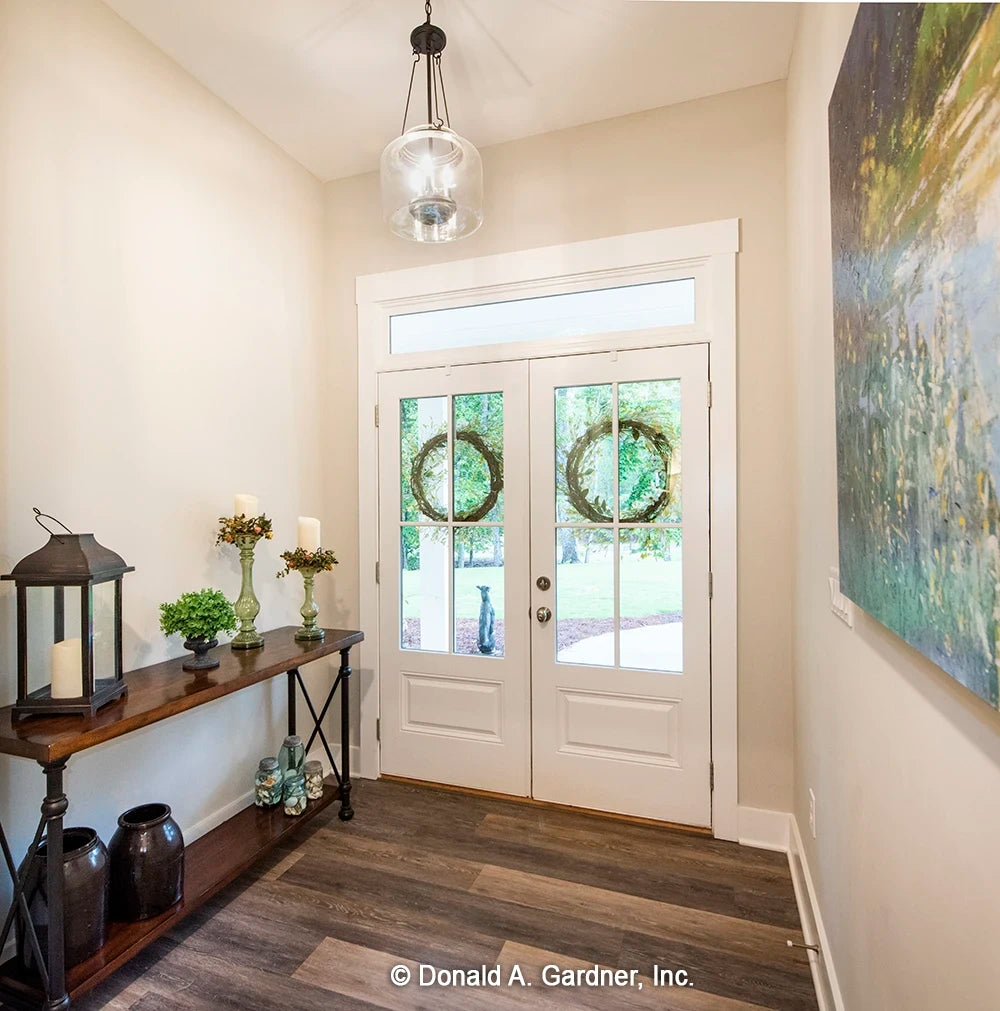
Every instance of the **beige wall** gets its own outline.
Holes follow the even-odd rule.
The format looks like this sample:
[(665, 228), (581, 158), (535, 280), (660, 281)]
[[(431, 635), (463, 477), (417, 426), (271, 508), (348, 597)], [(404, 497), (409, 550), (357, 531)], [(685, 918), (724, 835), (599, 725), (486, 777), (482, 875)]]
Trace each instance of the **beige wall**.
[(742, 218), (742, 251), (739, 260), (740, 584), (740, 795), (742, 803), (788, 811), (791, 787), (790, 605), (791, 575), (790, 378), (782, 286), (785, 278), (784, 87), (781, 82), (496, 146), (483, 151), (487, 199), (485, 225), (473, 238), (442, 248), (412, 246), (395, 238), (381, 225), (377, 176), (373, 173), (327, 185), (328, 282), (331, 299), (331, 375), (338, 376), (336, 396), (328, 401), (324, 427), (331, 470), (328, 500), (335, 515), (345, 563), (337, 573), (338, 603), (348, 621), (357, 617), (356, 545), (356, 325), (354, 279), (359, 274), (730, 217)]
[[(319, 425), (316, 359), (323, 341), (323, 186), (96, 0), (1, 0), (0, 17), (0, 560), (3, 571), (45, 541), (30, 512), (34, 504), (121, 552), (137, 571), (125, 579), (126, 664), (131, 667), (184, 652), (176, 637), (167, 642), (158, 630), (158, 604), (186, 590), (214, 584), (235, 595), (240, 581), (236, 559), (213, 546), (213, 531), (236, 491), (253, 491), (276, 524), (279, 540), (262, 546), (257, 569), (263, 628), (296, 620), (302, 584), (275, 582), (279, 545), (293, 542), (299, 512), (321, 514), (312, 437)], [(254, 689), (73, 759), (68, 772), (71, 823), (93, 825), (108, 840), (119, 812), (140, 801), (163, 800), (173, 805), (182, 825), (190, 826), (248, 791), (257, 758), (281, 744), (284, 684)], [(5, 760), (0, 775), (0, 815), (19, 852), (36, 820), (43, 777), (31, 762)], [(0, 702), (12, 700), (14, 597), (9, 582), (0, 585)]]
[[(1000, 716), (878, 624), (859, 613), (853, 632), (831, 614), (826, 578), (837, 561), (836, 492), (827, 105), (853, 21), (856, 5), (805, 5), (789, 79), (788, 185), (790, 331), (795, 348), (796, 514), (795, 717), (796, 739), (795, 814), (803, 832), (846, 1008), (850, 1011), (936, 1011), (943, 1008), (985, 1009), (1000, 1006), (1000, 964), (994, 951), (1000, 934), (1000, 886), (994, 867), (1000, 842)], [(808, 788), (817, 794), (817, 841), (808, 837)]]

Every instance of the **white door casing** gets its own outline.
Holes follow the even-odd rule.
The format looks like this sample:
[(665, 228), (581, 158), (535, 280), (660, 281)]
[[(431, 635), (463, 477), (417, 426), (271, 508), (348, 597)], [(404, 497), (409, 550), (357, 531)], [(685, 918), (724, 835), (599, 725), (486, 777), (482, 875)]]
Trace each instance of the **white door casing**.
[[(384, 773), (525, 796), (530, 792), (529, 723), (528, 541), (527, 362), (508, 363), (394, 373), (382, 376), (379, 383), (380, 455), (381, 744)], [(451, 491), (446, 489), (448, 521), (431, 523), (419, 511), (401, 519), (401, 477), (408, 482), (405, 465), (401, 476), (400, 403), (415, 398), (417, 413), (434, 415), (425, 419), (425, 431), (449, 429), (444, 471), (450, 490), (455, 439), (451, 408), (455, 396), (492, 393), (503, 395), (503, 453), (504, 486), (502, 507), (504, 628), (502, 656), (455, 651), (456, 585), (452, 540), (461, 540), (471, 525), (483, 531), (488, 525), (456, 522)], [(405, 576), (413, 587), (408, 607), (417, 609), (421, 638), (404, 646), (401, 633), (403, 612), (401, 530), (405, 527), (420, 539), (420, 569)], [(465, 614), (478, 613), (465, 597)]]
[[(704, 345), (535, 360), (530, 367), (532, 445), (531, 449), (532, 611), (549, 608), (552, 619), (532, 622), (532, 684), (533, 796), (538, 799), (699, 826), (711, 826), (711, 699), (709, 603), (709, 506), (708, 355)], [(621, 523), (618, 502), (618, 422), (630, 415), (623, 404), (619, 411), (619, 392), (634, 388), (673, 390), (679, 382), (679, 433), (671, 432), (673, 464), (682, 493), (650, 523)], [(614, 429), (604, 437), (606, 471), (614, 471), (614, 488), (602, 509), (613, 521), (593, 524), (580, 515), (557, 515), (556, 391), (568, 395), (575, 390), (607, 391), (607, 404), (599, 413)], [(647, 552), (653, 555), (642, 584), (647, 601), (629, 593), (629, 604), (651, 623), (642, 627), (581, 633), (587, 637), (565, 649), (557, 638), (573, 639), (573, 618), (561, 625), (560, 604), (579, 610), (579, 597), (560, 593), (560, 580), (600, 579), (587, 585), (600, 604), (591, 601), (583, 610), (588, 615), (607, 612), (603, 625), (619, 626), (635, 565)], [(586, 564), (559, 564), (559, 533), (564, 530), (611, 542), (611, 565), (599, 567), (600, 577), (590, 577)], [(663, 625), (662, 607), (677, 565), (681, 567), (682, 621)], [(659, 562), (660, 550), (676, 541), (681, 561)], [(649, 543), (642, 554), (629, 550), (640, 538)], [(539, 576), (551, 580), (547, 588), (538, 587)], [(621, 440), (632, 438), (626, 427)]]

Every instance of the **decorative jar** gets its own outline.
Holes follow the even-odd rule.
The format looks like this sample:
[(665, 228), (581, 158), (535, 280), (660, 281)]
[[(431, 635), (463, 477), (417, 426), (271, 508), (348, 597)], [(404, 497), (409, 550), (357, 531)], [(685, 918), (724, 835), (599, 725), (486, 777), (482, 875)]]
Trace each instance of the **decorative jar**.
[(272, 757), (261, 758), (255, 778), (255, 803), (257, 807), (267, 808), (279, 805), (282, 801), (282, 788), (283, 778), (277, 758)]
[(118, 818), (118, 827), (109, 846), (111, 870), (111, 912), (115, 919), (126, 921), (144, 920), (159, 915), (181, 900), (183, 892), (184, 844), (181, 828), (172, 817), (170, 806), (162, 803), (150, 803), (130, 809)]
[(301, 737), (297, 735), (289, 735), (285, 739), (279, 752), (279, 763), (282, 774), (286, 777), (290, 772), (302, 774), (305, 757), (305, 749)]
[(304, 776), (307, 795), (309, 800), (317, 800), (323, 798), (324, 782), (323, 767), (321, 762), (317, 760), (305, 762), (304, 769)]
[(283, 794), (284, 814), (291, 816), (299, 816), (306, 810), (307, 802), (306, 788), (304, 777), (301, 772), (292, 772), (285, 776), (283, 784)]
[[(93, 956), (104, 945), (107, 934), (109, 891), (108, 851), (94, 829), (83, 827), (64, 828), (63, 839), (64, 890), (63, 903), (64, 937), (66, 968), (71, 967)], [(48, 906), (46, 894), (47, 866), (47, 842), (43, 841), (39, 846), (36, 859), (30, 868), (20, 867), (23, 875), (26, 870), (25, 894), (32, 922), (43, 953), (48, 951)], [(16, 922), (17, 949), (22, 965), (30, 971), (37, 971), (32, 947), (20, 916)]]

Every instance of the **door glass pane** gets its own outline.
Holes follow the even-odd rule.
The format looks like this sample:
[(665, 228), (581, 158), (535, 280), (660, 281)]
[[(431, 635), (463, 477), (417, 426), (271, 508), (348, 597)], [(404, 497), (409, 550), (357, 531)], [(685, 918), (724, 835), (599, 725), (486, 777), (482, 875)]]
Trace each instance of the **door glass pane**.
[(400, 401), (401, 499), (401, 520), (411, 522), (448, 521), (448, 397), (426, 397), (421, 398), (405, 398)]
[(681, 383), (677, 378), (620, 384), (618, 388), (619, 404), (619, 505), (621, 522), (677, 522), (681, 519), (680, 452)]
[(503, 520), (503, 393), (495, 392), (454, 396), (453, 404), (454, 418), (454, 519), (468, 522)]
[(683, 671), (683, 631), (681, 530), (677, 528), (620, 529), (620, 558), (619, 575), (620, 597), (620, 666), (650, 670), (661, 670), (679, 673)]
[(614, 533), (612, 529), (577, 528), (565, 527), (556, 529), (559, 562), (556, 567), (556, 648), (558, 662), (614, 667)]
[(556, 464), (556, 516), (558, 522), (587, 522), (606, 523), (613, 521), (612, 506), (614, 499), (614, 451), (612, 441), (612, 388), (611, 384), (560, 388), (555, 390)]
[(456, 527), (454, 531), (454, 599), (455, 603), (454, 648), (455, 653), (500, 657), (504, 656), (504, 548), (502, 527)]
[(449, 618), (450, 540), (448, 526), (401, 526), (401, 612), (400, 638), (401, 648), (406, 649), (449, 652)]

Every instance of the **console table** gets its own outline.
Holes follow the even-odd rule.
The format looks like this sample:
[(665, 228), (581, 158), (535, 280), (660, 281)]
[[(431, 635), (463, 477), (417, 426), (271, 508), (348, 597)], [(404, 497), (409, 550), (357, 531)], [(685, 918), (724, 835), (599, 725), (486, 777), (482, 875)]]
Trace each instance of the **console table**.
[[(183, 657), (126, 673), (127, 695), (91, 716), (13, 717), (12, 707), (0, 708), (0, 753), (34, 760), (41, 765), (47, 782), (40, 820), (23, 866), (27, 869), (44, 837), (47, 841), (46, 886), (50, 922), (44, 946), (34, 936), (23, 891), (26, 874), (19, 874), (1, 825), (0, 836), (3, 858), (14, 885), (14, 896), (0, 939), (2, 949), (19, 910), (42, 971), (40, 977), (22, 970), (16, 957), (0, 967), (0, 1001), (13, 1008), (54, 1010), (68, 1008), (72, 998), (87, 992), (238, 876), (275, 845), (339, 798), (341, 819), (350, 820), (349, 705), (350, 649), (365, 638), (360, 631), (326, 629), (323, 641), (298, 642), (293, 638), (297, 629), (290, 626), (264, 633), (264, 647), (246, 651), (217, 647), (220, 668), (198, 674), (182, 671)], [(265, 810), (252, 805), (190, 844), (185, 851), (184, 895), (179, 903), (158, 917), (139, 922), (110, 922), (106, 945), (88, 961), (66, 969), (64, 945), (63, 821), (69, 804), (63, 789), (63, 772), (71, 755), (283, 674), (288, 679), (288, 733), (296, 733), (297, 685), (307, 705), (313, 724), (305, 752), (319, 736), (332, 768), (321, 799), (310, 801), (303, 815), (286, 817), (281, 807)], [(339, 651), (341, 665), (319, 712), (307, 693), (299, 667)], [(341, 705), (342, 759), (339, 771), (321, 725), (339, 687)]]

